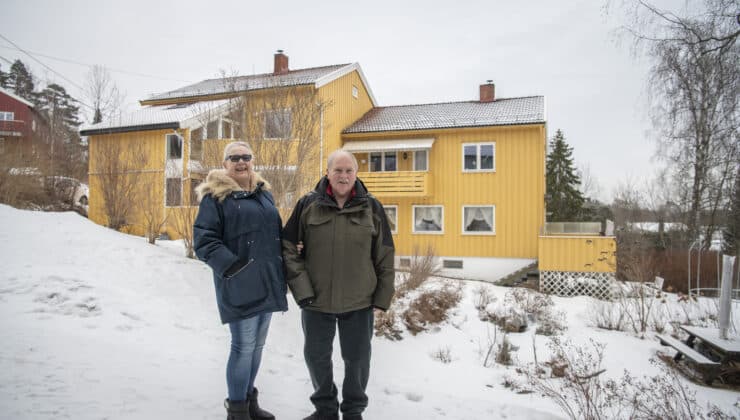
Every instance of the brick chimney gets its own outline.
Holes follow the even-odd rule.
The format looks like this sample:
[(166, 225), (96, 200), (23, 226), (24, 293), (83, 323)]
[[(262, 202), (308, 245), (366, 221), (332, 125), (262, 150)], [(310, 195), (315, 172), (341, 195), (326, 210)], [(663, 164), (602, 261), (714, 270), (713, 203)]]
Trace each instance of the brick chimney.
[(480, 102), (493, 102), (495, 98), (495, 86), (492, 80), (487, 80), (485, 84), (480, 85)]
[(274, 74), (277, 75), (283, 74), (287, 74), (289, 70), (288, 65), (288, 56), (283, 53), (283, 50), (278, 50), (274, 55)]

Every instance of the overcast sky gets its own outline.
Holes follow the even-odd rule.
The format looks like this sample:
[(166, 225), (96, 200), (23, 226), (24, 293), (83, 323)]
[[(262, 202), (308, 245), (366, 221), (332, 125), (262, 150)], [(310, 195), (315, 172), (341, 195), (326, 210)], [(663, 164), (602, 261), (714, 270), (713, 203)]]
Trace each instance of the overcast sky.
[(105, 65), (126, 96), (129, 110), (145, 97), (219, 75), (219, 69), (247, 74), (272, 72), (274, 51), (282, 48), (289, 57), (291, 69), (355, 62), (359, 62), (380, 105), (429, 103), (478, 99), (478, 86), (490, 78), (496, 83), (496, 97), (545, 95), (549, 137), (562, 128), (579, 167), (587, 167), (600, 186), (600, 198), (610, 201), (615, 186), (629, 178), (636, 180), (650, 177), (658, 164), (651, 160), (656, 146), (651, 137), (645, 90), (647, 62), (634, 59), (626, 45), (615, 43), (613, 29), (621, 22), (616, 15), (605, 15), (601, 0), (554, 1), (550, 0), (507, 1), (499, 0), (465, 1), (387, 1), (357, 2), (330, 0), (314, 2), (298, 1), (163, 1), (3, 0), (0, 33), (62, 76), (57, 75), (0, 38), (0, 68), (7, 72), (11, 62), (19, 57), (42, 83), (55, 82), (65, 86), (72, 95), (82, 99), (78, 85), (83, 85), (88, 67), (70, 62)]

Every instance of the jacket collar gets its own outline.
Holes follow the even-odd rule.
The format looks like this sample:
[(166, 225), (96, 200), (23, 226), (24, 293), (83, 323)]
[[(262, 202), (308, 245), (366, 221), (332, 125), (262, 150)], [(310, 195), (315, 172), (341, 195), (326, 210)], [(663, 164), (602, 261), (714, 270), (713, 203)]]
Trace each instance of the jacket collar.
[[(363, 182), (358, 177), (353, 188), (353, 194), (345, 204), (344, 208), (351, 207), (366, 202), (369, 194)], [(335, 197), (329, 194), (330, 188), (330, 184), (327, 177), (323, 176), (318, 182), (315, 187), (314, 192), (320, 195), (322, 201), (326, 204), (330, 204), (336, 207), (338, 207)]]

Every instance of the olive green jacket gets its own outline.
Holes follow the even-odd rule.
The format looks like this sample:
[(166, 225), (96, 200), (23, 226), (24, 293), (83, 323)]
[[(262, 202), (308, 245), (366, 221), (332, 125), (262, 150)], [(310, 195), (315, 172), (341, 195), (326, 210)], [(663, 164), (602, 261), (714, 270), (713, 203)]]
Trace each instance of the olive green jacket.
[[(394, 291), (394, 246), (387, 218), (380, 202), (369, 194), (360, 180), (356, 182), (353, 196), (345, 204), (344, 208), (339, 208), (333, 196), (327, 192), (328, 180), (324, 176), (317, 185), (316, 189), (300, 199), (283, 230), (282, 241), (288, 284), (296, 301), (304, 308), (327, 313), (343, 313), (372, 306), (385, 310), (389, 308)], [(299, 254), (295, 245), (301, 240), (304, 245), (303, 251)]]

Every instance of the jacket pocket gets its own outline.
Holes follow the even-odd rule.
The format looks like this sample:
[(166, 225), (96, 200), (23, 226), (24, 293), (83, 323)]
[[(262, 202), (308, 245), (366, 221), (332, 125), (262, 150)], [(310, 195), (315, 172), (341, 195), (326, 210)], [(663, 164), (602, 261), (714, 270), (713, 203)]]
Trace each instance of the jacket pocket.
[(250, 259), (244, 266), (232, 275), (224, 279), (225, 284), (224, 289), (224, 298), (225, 302), (234, 307), (250, 307), (255, 306), (267, 299), (268, 289), (264, 279), (259, 270), (258, 265), (254, 259)]

